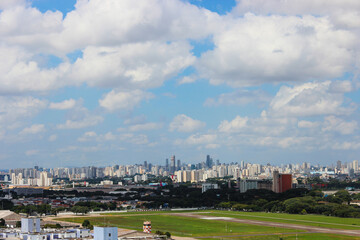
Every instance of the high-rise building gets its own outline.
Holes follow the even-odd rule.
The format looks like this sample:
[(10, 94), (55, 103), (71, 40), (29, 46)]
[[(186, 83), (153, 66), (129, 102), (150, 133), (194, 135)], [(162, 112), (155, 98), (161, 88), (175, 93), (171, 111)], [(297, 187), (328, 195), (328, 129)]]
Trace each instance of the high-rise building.
[(339, 159), (337, 162), (337, 169), (340, 170), (342, 166), (342, 163)]
[(179, 158), (177, 161), (177, 169), (180, 170), (181, 168), (181, 162)]
[(212, 158), (208, 155), (206, 157), (206, 162), (205, 163), (207, 168), (211, 168), (213, 166), (213, 162)]
[(147, 161), (144, 161), (144, 167), (146, 171), (148, 170), (148, 166)]
[(359, 169), (359, 167), (358, 160), (354, 160), (353, 163), (353, 168), (355, 173), (357, 173)]
[(171, 159), (170, 172), (173, 173), (176, 171), (175, 160), (175, 155), (171, 156)]
[(273, 174), (273, 189), (272, 187), (273, 192), (280, 193), (281, 193), (290, 189), (291, 189), (292, 185), (292, 174), (281, 174), (277, 171), (274, 171)]
[(165, 169), (167, 171), (169, 171), (169, 162), (168, 158), (166, 158)]

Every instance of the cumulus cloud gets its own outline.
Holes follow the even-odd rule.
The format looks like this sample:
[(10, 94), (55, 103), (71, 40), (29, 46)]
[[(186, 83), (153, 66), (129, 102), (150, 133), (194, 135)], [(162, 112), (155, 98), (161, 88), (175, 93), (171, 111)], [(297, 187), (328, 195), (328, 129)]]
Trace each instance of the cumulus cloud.
[[(216, 85), (224, 83), (236, 87), (260, 85), (264, 83), (295, 82), (304, 82), (313, 79), (325, 79), (343, 76), (344, 72), (353, 70), (354, 50), (356, 43), (356, 35), (349, 31), (334, 28), (327, 18), (308, 16), (297, 17), (293, 16), (258, 16), (248, 13), (242, 17), (233, 19), (223, 31), (214, 34), (214, 50), (203, 53), (197, 66), (200, 76), (209, 79), (210, 83)], [(328, 53), (331, 48), (331, 54)]]
[(302, 120), (298, 122), (298, 127), (301, 128), (315, 128), (319, 126), (320, 124), (319, 122), (315, 122), (303, 120)]
[(70, 78), (77, 82), (85, 82), (91, 86), (112, 87), (138, 87), (145, 88), (161, 86), (165, 80), (175, 75), (194, 62), (195, 58), (190, 52), (191, 47), (188, 43), (182, 42), (163, 43), (153, 42), (147, 42), (145, 43), (138, 43), (128, 44), (117, 47), (87, 47), (83, 52), (83, 57), (78, 59), (72, 67)]
[(323, 128), (321, 129), (324, 131), (335, 131), (345, 135), (351, 134), (355, 133), (353, 132), (358, 129), (358, 124), (355, 120), (347, 122), (341, 119), (334, 116), (327, 116), (325, 119)]
[(88, 141), (95, 138), (96, 136), (97, 138), (97, 136), (96, 132), (92, 131), (87, 131), (89, 132), (85, 132), (82, 136), (77, 139), (79, 142), (83, 142)]
[(57, 135), (55, 134), (53, 134), (49, 136), (48, 141), (53, 142), (57, 140)]
[(348, 114), (354, 111), (354, 106), (344, 106), (344, 97), (342, 92), (331, 92), (331, 81), (326, 81), (324, 82), (310, 82), (292, 87), (282, 86), (270, 103), (270, 107), (268, 113), (279, 116), (311, 116), (331, 114), (339, 115), (344, 114)]
[(39, 151), (38, 149), (31, 149), (33, 150), (28, 150), (25, 152), (26, 156), (31, 156), (36, 155), (40, 152)]
[(294, 0), (290, 2), (288, 1), (266, 0), (239, 0), (236, 7), (232, 10), (232, 14), (237, 15), (242, 15), (248, 12), (265, 15), (270, 14), (278, 14), (282, 15), (286, 14), (291, 15), (304, 15), (311, 14), (317, 16), (329, 16), (334, 24), (335, 24), (339, 27), (353, 28), (360, 27), (360, 4), (358, 0), (335, 1), (319, 0), (315, 1), (307, 0)]
[(45, 131), (45, 126), (42, 124), (35, 124), (31, 126), (23, 129), (20, 133), (21, 135), (36, 134), (40, 133)]
[(149, 122), (151, 123), (136, 124), (128, 127), (129, 131), (146, 131), (159, 129), (163, 126), (162, 125), (161, 123)]
[(67, 63), (60, 64), (57, 68), (45, 69), (40, 67), (38, 63), (34, 59), (34, 55), (26, 51), (20, 47), (7, 46), (2, 44), (0, 47), (0, 71), (1, 75), (0, 80), (0, 93), (12, 93), (35, 92), (44, 92), (62, 87), (66, 85), (67, 81), (58, 81), (69, 69), (69, 64)]
[(184, 114), (180, 114), (180, 115), (175, 116), (169, 126), (169, 131), (188, 132), (192, 132), (197, 130), (206, 126), (206, 123), (198, 120), (193, 119), (189, 117)]
[(251, 91), (249, 90), (237, 90), (237, 91), (229, 93), (225, 93), (220, 95), (216, 98), (209, 98), (205, 101), (204, 105), (207, 106), (212, 106), (231, 105), (246, 105), (252, 103), (264, 103), (270, 101), (270, 97), (266, 92), (258, 90)]
[(196, 81), (197, 79), (197, 77), (192, 75), (188, 76), (186, 76), (182, 78), (178, 81), (179, 84), (183, 84), (192, 83)]
[(185, 139), (186, 140), (178, 139), (175, 142), (176, 145), (180, 145), (184, 144), (189, 145), (200, 145), (205, 144), (208, 146), (216, 146), (214, 145), (213, 145), (215, 140), (217, 139), (217, 135), (213, 134), (194, 134)]
[(50, 109), (65, 110), (74, 108), (76, 104), (76, 101), (73, 99), (67, 99), (69, 100), (65, 100), (61, 102), (55, 103), (50, 103), (49, 107)]
[(59, 129), (77, 129), (84, 128), (97, 125), (103, 121), (103, 117), (101, 116), (91, 116), (93, 115), (82, 118), (84, 119), (72, 120), (65, 120), (67, 121), (63, 124), (58, 124), (57, 127)]
[(138, 134), (128, 133), (124, 133), (119, 136), (119, 140), (121, 141), (130, 143), (138, 145), (142, 145), (147, 144), (149, 143), (148, 136), (144, 134)]
[(17, 128), (21, 126), (23, 122), (39, 113), (41, 110), (45, 109), (47, 105), (47, 101), (39, 99), (32, 97), (24, 97), (20, 96), (12, 97), (7, 96), (7, 97), (0, 96), (0, 131), (2, 127), (3, 128)]
[(248, 118), (246, 117), (243, 118), (239, 116), (235, 116), (237, 117), (233, 120), (229, 122), (230, 121), (225, 120), (221, 122), (218, 128), (220, 132), (226, 132), (230, 133), (234, 132), (238, 132), (240, 131), (247, 126)]
[(142, 102), (140, 101), (148, 100), (152, 98), (153, 98), (153, 94), (140, 90), (124, 91), (116, 90), (112, 90), (112, 91), (108, 93), (101, 99), (99, 101), (100, 106), (108, 110), (108, 111), (125, 110), (130, 110), (137, 106)]

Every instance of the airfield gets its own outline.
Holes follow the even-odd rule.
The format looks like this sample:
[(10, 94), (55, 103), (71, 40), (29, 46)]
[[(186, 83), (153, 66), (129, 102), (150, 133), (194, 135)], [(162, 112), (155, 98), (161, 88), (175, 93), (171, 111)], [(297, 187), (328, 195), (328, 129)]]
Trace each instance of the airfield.
[(68, 215), (49, 218), (46, 220), (51, 221), (81, 224), (87, 218), (93, 226), (114, 226), (123, 229), (142, 231), (142, 225), (144, 221), (152, 221), (152, 231), (170, 232), (173, 238), (178, 239), (284, 239), (335, 239), (360, 239), (360, 219), (350, 218), (343, 218), (309, 214), (303, 215), (285, 214), (279, 213), (247, 212), (210, 210), (202, 211), (156, 211), (134, 212), (108, 213), (98, 213), (86, 215)]

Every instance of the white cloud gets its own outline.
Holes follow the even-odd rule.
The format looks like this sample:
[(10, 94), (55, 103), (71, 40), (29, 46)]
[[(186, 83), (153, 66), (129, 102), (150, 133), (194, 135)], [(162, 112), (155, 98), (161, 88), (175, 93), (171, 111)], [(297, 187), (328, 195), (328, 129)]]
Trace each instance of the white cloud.
[(358, 124), (357, 122), (353, 120), (354, 121), (347, 122), (339, 118), (337, 118), (334, 116), (327, 116), (325, 119), (323, 128), (321, 129), (324, 131), (335, 131), (345, 135), (351, 134), (355, 133), (353, 132), (358, 129)]
[(0, 3), (0, 9), (6, 9), (16, 6), (25, 6), (26, 1), (24, 0), (2, 0)]
[[(214, 34), (214, 40), (215, 46), (214, 50), (203, 53), (197, 66), (200, 77), (209, 79), (210, 83), (216, 85), (225, 83), (231, 86), (238, 87), (259, 85), (265, 83), (294, 82), (302, 82), (314, 79), (328, 79), (342, 76), (345, 72), (353, 70), (354, 52), (357, 39), (356, 35), (349, 31), (334, 28), (327, 18), (308, 16), (297, 17), (293, 16), (258, 16), (248, 13), (242, 17), (228, 20), (228, 24), (223, 31)], [(328, 53), (331, 48), (331, 54)]]
[(44, 92), (64, 86), (68, 82), (64, 80), (59, 81), (69, 69), (69, 63), (61, 63), (57, 68), (52, 68), (48, 69), (40, 67), (38, 63), (34, 59), (35, 55), (27, 51), (20, 47), (1, 45), (0, 48), (0, 72), (1, 76), (0, 87), (0, 93), (12, 93), (35, 92)]
[(97, 136), (96, 132), (92, 131), (87, 131), (89, 132), (85, 132), (82, 136), (77, 139), (79, 142), (83, 142), (88, 141), (95, 138), (96, 136), (97, 138)]
[(31, 150), (28, 150), (25, 152), (26, 156), (30, 156), (37, 155), (39, 152), (39, 150), (35, 149)]
[(229, 133), (238, 132), (245, 128), (247, 126), (248, 118), (249, 117), (244, 117), (236, 116), (235, 119), (230, 122), (229, 122), (226, 120), (222, 121), (217, 129), (221, 132), (225, 132)]
[(15, 97), (5, 96), (7, 97), (0, 96), (0, 125), (6, 126), (10, 126), (10, 125), (20, 121), (20, 122), (26, 119), (30, 118), (34, 116), (42, 110), (46, 108), (47, 104), (47, 101), (39, 99), (32, 97)]
[[(64, 30), (62, 36), (66, 42), (71, 42), (77, 49), (84, 45), (112, 45), (121, 43), (160, 40), (173, 40), (205, 37), (211, 32), (211, 28), (217, 25), (219, 19), (217, 14), (204, 9), (200, 9), (193, 5), (175, 0), (139, 0), (135, 2), (131, 0), (109, 0), (105, 2), (101, 0), (99, 0), (77, 2), (75, 11), (68, 13), (64, 21)], [(97, 16), (95, 21), (94, 16)]]
[(194, 134), (185, 139), (186, 140), (178, 139), (175, 142), (176, 145), (181, 145), (185, 144), (190, 145), (200, 145), (205, 144), (210, 147), (215, 145), (214, 141), (217, 139), (217, 135), (213, 134)]
[(137, 135), (132, 133), (124, 133), (119, 136), (119, 139), (122, 141), (134, 144), (139, 145), (149, 144), (149, 141), (147, 135), (141, 134)]
[(360, 149), (360, 142), (358, 141), (346, 141), (342, 142), (336, 142), (336, 143), (332, 145), (332, 148), (336, 150), (355, 150)]
[(65, 100), (61, 102), (55, 103), (50, 103), (49, 107), (50, 109), (65, 110), (74, 108), (76, 104), (76, 101), (73, 99), (67, 99), (69, 100)]
[(324, 82), (310, 82), (292, 87), (282, 86), (270, 103), (270, 107), (268, 113), (269, 114), (280, 116), (310, 116), (332, 114), (338, 115), (345, 114), (349, 114), (354, 111), (354, 106), (347, 107), (343, 106), (344, 100), (343, 93), (339, 92), (337, 93), (331, 91), (332, 86), (330, 81), (326, 81)]
[(126, 91), (112, 90), (112, 91), (108, 93), (101, 99), (99, 101), (100, 106), (101, 106), (109, 111), (124, 110), (130, 110), (132, 109), (141, 103), (141, 101), (146, 100), (153, 98), (153, 94), (139, 90)]
[(63, 124), (58, 124), (57, 127), (59, 129), (77, 129), (84, 128), (97, 125), (103, 121), (103, 117), (102, 116), (90, 115), (81, 119), (73, 120), (65, 120), (67, 121)]
[(149, 122), (151, 123), (138, 124), (130, 126), (128, 127), (129, 131), (145, 131), (154, 130), (158, 129), (162, 127), (162, 125), (163, 124), (159, 123)]
[(197, 130), (206, 126), (206, 123), (198, 120), (193, 119), (189, 117), (184, 114), (180, 114), (180, 115), (175, 116), (172, 122), (170, 123), (169, 128), (170, 131), (187, 132), (192, 132)]
[(103, 137), (103, 139), (106, 141), (111, 141), (116, 140), (116, 136), (114, 135), (110, 132), (106, 133)]
[(179, 84), (183, 84), (192, 83), (196, 81), (197, 79), (197, 77), (192, 75), (188, 76), (186, 76), (182, 78), (178, 81)]
[(207, 106), (212, 106), (231, 105), (246, 105), (252, 103), (262, 103), (270, 101), (270, 97), (266, 92), (257, 90), (249, 91), (251, 90), (237, 90), (237, 91), (229, 93), (225, 93), (220, 95), (216, 98), (209, 98), (205, 101), (204, 105)]
[(319, 126), (320, 124), (319, 122), (315, 122), (303, 120), (302, 120), (298, 122), (298, 127), (301, 128), (315, 128)]
[(304, 15), (311, 14), (317, 16), (329, 16), (333, 23), (334, 23), (339, 27), (344, 27), (351, 28), (360, 27), (360, 3), (356, 0), (337, 1), (319, 0), (315, 1), (309, 0), (295, 0), (289, 1), (267, 0), (242, 0), (238, 1), (237, 6), (232, 10), (232, 14), (241, 15), (248, 12), (252, 12), (256, 14), (261, 14), (265, 15), (270, 14), (275, 14)]
[(57, 135), (55, 134), (51, 135), (50, 135), (48, 139), (50, 142), (53, 142), (57, 140)]
[(23, 129), (20, 133), (20, 135), (37, 134), (45, 131), (45, 126), (42, 124), (35, 124), (31, 126)]
[(210, 149), (216, 149), (220, 147), (220, 145), (218, 144), (213, 143), (211, 144), (207, 144), (205, 147), (205, 148)]
[(158, 87), (167, 79), (174, 76), (194, 62), (195, 57), (190, 54), (191, 47), (188, 43), (182, 42), (162, 43), (151, 42), (139, 43), (128, 44), (117, 47), (87, 47), (83, 52), (83, 57), (78, 59), (73, 66), (69, 77), (78, 83), (85, 82), (91, 86), (112, 87), (121, 87), (130, 88), (139, 87), (143, 88)]

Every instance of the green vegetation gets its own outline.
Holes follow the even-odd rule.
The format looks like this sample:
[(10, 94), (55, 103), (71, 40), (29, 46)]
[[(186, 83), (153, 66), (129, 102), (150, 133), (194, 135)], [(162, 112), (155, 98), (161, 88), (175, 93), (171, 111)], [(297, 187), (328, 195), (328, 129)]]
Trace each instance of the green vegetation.
[[(359, 240), (360, 238), (360, 237), (346, 236), (342, 235), (328, 234), (314, 233), (310, 233), (308, 234), (304, 234), (292, 235), (294, 234), (289, 235), (285, 234), (275, 235), (255, 236), (234, 237), (234, 238), (228, 237), (225, 239), (231, 240), (235, 239), (248, 240), (300, 240)], [(201, 240), (213, 240), (217, 238), (215, 238), (205, 238)], [(223, 239), (225, 238), (220, 238)]]
[(82, 224), (82, 227), (89, 229), (91, 229), (92, 231), (93, 227), (93, 226), (88, 219), (85, 219)]
[[(360, 218), (360, 209), (358, 206), (350, 205), (349, 204), (352, 199), (356, 199), (358, 196), (354, 194), (351, 196), (347, 190), (341, 190), (332, 195), (324, 197), (322, 192), (319, 190), (314, 190), (309, 192), (306, 190), (296, 189), (292, 189), (280, 195), (275, 195), (271, 192), (261, 191), (254, 191), (250, 190), (245, 192), (253, 197), (246, 197), (249, 198), (238, 201), (228, 201), (219, 203), (217, 207), (221, 209), (228, 209), (244, 211), (255, 211), (278, 212), (282, 212), (294, 214), (306, 214), (310, 213), (315, 214), (320, 214), (330, 216)], [(292, 195), (297, 192), (301, 195), (297, 197)]]
[(124, 212), (106, 213), (100, 213), (100, 215), (135, 215), (156, 215), (161, 214), (174, 213), (191, 212), (199, 212), (199, 210), (179, 210), (177, 211), (132, 211)]
[(332, 217), (320, 215), (303, 215), (280, 213), (251, 212), (225, 211), (210, 211), (210, 213), (200, 213), (198, 214), (209, 216), (226, 217), (230, 217), (242, 219), (257, 220), (275, 222), (296, 224), (303, 225), (321, 227), (343, 229), (360, 230), (360, 219), (350, 218), (346, 218)]
[(55, 228), (59, 229), (63, 227), (58, 223), (55, 224), (46, 224), (45, 223), (44, 228)]
[(153, 232), (159, 231), (166, 232), (170, 232), (174, 235), (181, 236), (190, 236), (194, 237), (201, 236), (211, 236), (234, 235), (269, 233), (279, 233), (294, 232), (301, 231), (293, 229), (269, 227), (252, 225), (212, 220), (207, 220), (185, 217), (165, 215), (158, 215), (154, 214), (141, 217), (139, 216), (122, 216), (86, 217), (85, 218), (81, 217), (61, 219), (58, 220), (81, 223), (86, 219), (90, 219), (91, 223), (98, 226), (115, 226), (128, 229), (141, 230), (142, 226), (144, 220), (150, 220), (152, 223), (152, 228)]

